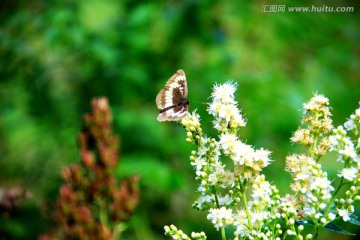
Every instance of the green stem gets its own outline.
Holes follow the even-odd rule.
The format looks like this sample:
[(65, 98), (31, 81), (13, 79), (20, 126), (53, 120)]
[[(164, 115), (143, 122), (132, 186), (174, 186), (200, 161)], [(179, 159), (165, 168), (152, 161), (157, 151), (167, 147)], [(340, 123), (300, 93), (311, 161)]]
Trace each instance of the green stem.
[(318, 136), (319, 137), (317, 133), (314, 137), (314, 142), (311, 149), (310, 148), (310, 153), (312, 158), (315, 159), (315, 154), (318, 140)]
[(108, 221), (107, 212), (105, 208), (105, 204), (104, 201), (100, 200), (98, 201), (99, 203), (99, 218), (101, 223), (105, 225), (108, 225)]
[(316, 240), (318, 236), (319, 232), (319, 229), (317, 224), (315, 227), (315, 231), (314, 238), (312, 239)]
[[(333, 195), (324, 212), (323, 216), (326, 217), (330, 211), (331, 209), (331, 207), (334, 201), (336, 196), (340, 190), (344, 183), (342, 182), (344, 182), (344, 178), (342, 177), (339, 182), (337, 187)], [(317, 224), (316, 225), (314, 237), (313, 239), (317, 240), (319, 228)]]
[(214, 194), (216, 207), (219, 208), (220, 208), (220, 207), (217, 195), (216, 190), (214, 186), (212, 186), (212, 193)]
[(330, 201), (328, 204), (326, 209), (324, 213), (324, 217), (325, 215), (326, 217), (329, 212), (331, 208), (333, 201), (334, 201), (337, 194), (340, 190), (343, 185), (344, 178), (342, 177), (340, 180), (340, 181)]
[(242, 189), (242, 199), (244, 203), (246, 213), (249, 227), (250, 232), (252, 231), (253, 225), (252, 227), (251, 217), (251, 213), (248, 206), (246, 195), (246, 186), (243, 191)]
[[(216, 192), (216, 190), (214, 186), (212, 188), (212, 193), (214, 194), (215, 198), (216, 207), (219, 208), (220, 208), (219, 202), (218, 199)], [(222, 240), (226, 240), (226, 238), (225, 227), (221, 227), (221, 232)]]
[(115, 225), (113, 231), (113, 235), (111, 239), (112, 240), (114, 240), (119, 239), (119, 238), (121, 234), (126, 228), (125, 224), (123, 223), (119, 223)]
[(221, 231), (222, 240), (226, 240), (226, 235), (224, 226), (223, 228), (222, 226)]

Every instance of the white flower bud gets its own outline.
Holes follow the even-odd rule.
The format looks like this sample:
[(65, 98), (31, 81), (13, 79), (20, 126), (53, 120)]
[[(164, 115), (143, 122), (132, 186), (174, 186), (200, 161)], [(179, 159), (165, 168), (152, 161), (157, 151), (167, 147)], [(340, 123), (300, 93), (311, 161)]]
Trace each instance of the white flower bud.
[(308, 234), (307, 236), (306, 234), (306, 240), (309, 240), (313, 238), (313, 235), (312, 234)]
[(288, 235), (291, 236), (296, 234), (292, 231), (292, 230), (288, 229), (287, 232)]
[(321, 203), (320, 205), (320, 209), (325, 209), (326, 207), (326, 203)]
[(329, 221), (333, 221), (336, 217), (336, 215), (332, 213), (329, 213), (327, 217)]
[(291, 225), (294, 225), (295, 221), (292, 217), (291, 219), (290, 217), (289, 222)]
[(352, 205), (351, 204), (348, 208), (349, 212), (352, 213), (354, 212), (354, 206)]

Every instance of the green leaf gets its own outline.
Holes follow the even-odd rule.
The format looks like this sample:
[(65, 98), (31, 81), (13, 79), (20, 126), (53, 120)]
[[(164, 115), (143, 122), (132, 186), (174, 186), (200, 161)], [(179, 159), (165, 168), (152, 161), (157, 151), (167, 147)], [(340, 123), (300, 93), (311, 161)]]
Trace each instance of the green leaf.
[[(341, 228), (333, 223), (330, 223), (325, 226), (324, 225), (324, 229), (339, 233), (345, 235), (349, 235), (351, 236), (356, 235), (356, 234), (349, 232)], [(309, 220), (310, 221), (298, 221), (296, 222), (297, 224), (308, 225), (314, 226), (315, 225), (313, 221)], [(360, 221), (357, 220), (357, 216), (355, 216), (354, 219), (355, 222), (356, 220), (356, 225), (359, 224), (360, 224)]]
[(360, 226), (360, 221), (358, 220), (358, 216), (354, 215), (356, 214), (351, 214), (350, 216), (350, 220), (348, 222), (355, 225)]
[(300, 221), (296, 221), (296, 224), (301, 225), (309, 225), (314, 226), (315, 225), (313, 221), (312, 220), (308, 220), (304, 221), (302, 220), (298, 220)]
[(333, 223), (330, 223), (328, 224), (323, 228), (334, 232), (335, 232), (345, 235), (349, 235), (351, 236), (356, 235), (356, 234), (349, 232), (341, 228)]

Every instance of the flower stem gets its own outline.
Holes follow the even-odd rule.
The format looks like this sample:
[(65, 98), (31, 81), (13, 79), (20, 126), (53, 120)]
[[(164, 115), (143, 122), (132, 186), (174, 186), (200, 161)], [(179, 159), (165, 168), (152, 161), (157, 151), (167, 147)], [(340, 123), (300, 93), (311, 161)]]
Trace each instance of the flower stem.
[(225, 229), (224, 227), (221, 227), (221, 232), (222, 240), (226, 240), (226, 236)]
[[(314, 134), (314, 144), (313, 142), (312, 146), (309, 150), (312, 158), (315, 160), (316, 151), (317, 147), (317, 143), (318, 143), (319, 136), (318, 134)], [(317, 162), (319, 159), (316, 160), (316, 161)]]
[(246, 187), (244, 187), (244, 189), (242, 191), (242, 200), (243, 200), (246, 213), (249, 227), (250, 233), (252, 230), (251, 214), (251, 213), (248, 206), (246, 194)]
[(343, 185), (344, 179), (345, 178), (341, 177), (340, 181), (330, 201), (328, 204), (326, 209), (324, 213), (324, 217), (325, 215), (326, 217), (329, 212), (331, 208), (333, 201), (334, 201), (337, 194), (340, 190)]
[(105, 208), (105, 204), (103, 200), (99, 200), (98, 202), (99, 208), (99, 218), (101, 223), (105, 225), (109, 224), (108, 223), (108, 219), (107, 214)]
[(317, 224), (315, 227), (316, 230), (315, 231), (314, 238), (312, 239), (316, 240), (318, 237), (319, 232), (319, 228)]
[(120, 223), (114, 226), (114, 228), (113, 235), (111, 239), (112, 240), (120, 239), (119, 238), (122, 232), (126, 229), (126, 225), (124, 223)]
[[(220, 203), (219, 205), (218, 197), (216, 192), (216, 188), (214, 187), (212, 187), (212, 193), (214, 194), (215, 198), (216, 207), (219, 208), (220, 208)], [(222, 240), (226, 240), (226, 238), (225, 227), (221, 227), (221, 232)]]
[(213, 195), (214, 193), (216, 207), (219, 208), (220, 208), (220, 205), (218, 199), (217, 193), (215, 188), (213, 185), (212, 190)]

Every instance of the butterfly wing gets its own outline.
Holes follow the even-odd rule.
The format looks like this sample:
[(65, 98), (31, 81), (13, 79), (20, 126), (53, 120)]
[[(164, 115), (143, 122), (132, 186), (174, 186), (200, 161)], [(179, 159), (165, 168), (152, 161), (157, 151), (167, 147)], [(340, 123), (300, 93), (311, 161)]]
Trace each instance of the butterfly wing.
[(188, 93), (186, 78), (185, 74), (183, 70), (178, 70), (167, 82), (164, 88), (157, 94), (156, 101), (157, 107), (161, 110), (159, 115), (157, 119), (160, 121), (176, 121), (180, 119), (185, 116), (188, 112), (188, 104), (179, 105), (179, 102), (186, 100)]
[(165, 100), (165, 89), (161, 89), (156, 98), (156, 104), (158, 108), (159, 110), (160, 108), (160, 110), (165, 108), (166, 101)]
[(184, 71), (180, 69), (168, 80), (165, 86), (165, 90), (169, 90), (172, 94), (173, 93), (175, 89), (176, 93), (174, 95), (177, 99), (175, 100), (179, 101), (181, 99), (186, 99), (188, 94), (188, 91), (186, 77)]
[(188, 114), (188, 107), (184, 106), (178, 106), (173, 108), (159, 114), (157, 118), (158, 121), (177, 121), (181, 119)]

